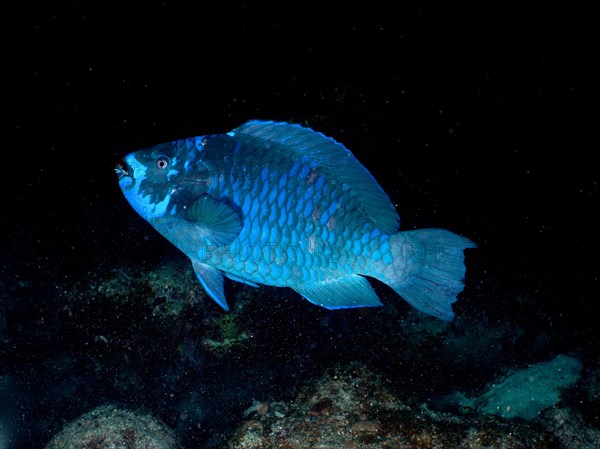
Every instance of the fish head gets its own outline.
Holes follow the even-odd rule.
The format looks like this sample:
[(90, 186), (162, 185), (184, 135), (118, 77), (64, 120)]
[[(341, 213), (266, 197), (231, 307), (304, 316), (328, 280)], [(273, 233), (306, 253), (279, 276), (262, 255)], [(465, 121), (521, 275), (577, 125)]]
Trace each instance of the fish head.
[(129, 203), (144, 219), (151, 222), (162, 218), (175, 216), (184, 209), (192, 196), (196, 197), (207, 190), (207, 183), (203, 181), (209, 178), (205, 164), (198, 164), (198, 151), (194, 149), (197, 140), (202, 138), (198, 137), (161, 144), (148, 148), (130, 153), (125, 156), (122, 163), (115, 168), (121, 190)]

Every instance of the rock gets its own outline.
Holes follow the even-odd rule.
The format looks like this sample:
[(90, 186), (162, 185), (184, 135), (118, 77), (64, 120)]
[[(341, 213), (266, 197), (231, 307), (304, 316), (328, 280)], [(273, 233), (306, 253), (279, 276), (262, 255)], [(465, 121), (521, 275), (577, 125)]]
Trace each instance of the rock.
[(360, 364), (352, 364), (348, 367), (336, 368), (302, 390), (295, 400), (288, 402), (271, 402), (264, 415), (252, 414), (255, 418), (245, 422), (227, 443), (230, 449), (303, 449), (307, 448), (318, 449), (341, 447), (348, 449), (390, 449), (457, 448), (482, 449), (486, 448), (519, 449), (547, 449), (559, 447), (553, 435), (537, 426), (526, 423), (508, 423), (493, 417), (457, 416), (430, 410), (424, 405), (410, 406), (400, 401), (385, 385), (381, 378)]
[(559, 403), (561, 391), (577, 382), (579, 379), (582, 366), (580, 360), (564, 355), (559, 355), (551, 361), (536, 364), (514, 373), (503, 380), (493, 382), (489, 389), (480, 396), (472, 399), (463, 397), (459, 399), (460, 404), (483, 413), (497, 415), (507, 419), (519, 418), (530, 420), (536, 417), (544, 410)]
[(148, 415), (108, 405), (97, 408), (66, 425), (61, 432), (54, 437), (45, 448), (47, 449), (178, 449), (173, 433), (166, 425), (149, 415)]

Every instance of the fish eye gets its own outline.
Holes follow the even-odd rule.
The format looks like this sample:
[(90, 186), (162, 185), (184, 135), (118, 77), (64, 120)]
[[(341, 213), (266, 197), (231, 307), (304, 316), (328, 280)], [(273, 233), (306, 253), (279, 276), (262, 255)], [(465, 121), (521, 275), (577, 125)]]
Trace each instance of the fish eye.
[(161, 170), (163, 170), (167, 168), (169, 166), (170, 162), (169, 158), (165, 156), (160, 156), (156, 161), (156, 167)]

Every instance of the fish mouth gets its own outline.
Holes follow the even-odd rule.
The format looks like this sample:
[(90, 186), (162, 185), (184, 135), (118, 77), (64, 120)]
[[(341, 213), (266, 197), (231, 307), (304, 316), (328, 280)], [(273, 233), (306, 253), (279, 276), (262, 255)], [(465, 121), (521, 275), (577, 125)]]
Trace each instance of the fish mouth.
[(122, 162), (118, 164), (115, 168), (115, 172), (117, 175), (119, 181), (121, 181), (125, 176), (129, 176), (133, 179), (134, 172), (132, 167), (128, 164), (126, 162), (122, 161)]

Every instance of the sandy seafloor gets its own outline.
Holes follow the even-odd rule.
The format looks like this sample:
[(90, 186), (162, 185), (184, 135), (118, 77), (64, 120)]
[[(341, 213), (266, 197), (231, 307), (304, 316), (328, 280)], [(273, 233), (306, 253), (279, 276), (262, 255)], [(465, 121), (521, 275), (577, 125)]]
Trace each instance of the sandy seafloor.
[[(487, 4), (478, 7), (404, 2), (400, 5), (322, 5), (296, 1), (267, 4), (205, 2), (193, 8), (178, 2), (148, 2), (140, 9), (70, 2), (42, 7), (7, 7), (2, 16), (0, 66), (2, 92), (0, 258), (0, 449), (57, 447), (182, 448), (600, 448), (600, 361), (598, 325), (598, 198), (597, 80), (593, 55), (594, 29), (587, 11)], [(441, 226), (476, 241), (480, 248), (467, 251), (466, 287), (455, 307), (456, 319), (448, 324), (416, 312), (383, 283), (372, 282), (384, 305), (380, 308), (329, 311), (314, 306), (289, 289), (247, 286), (227, 280), (225, 289), (232, 311), (225, 313), (203, 293), (186, 258), (138, 216), (121, 195), (113, 168), (128, 151), (188, 136), (225, 132), (256, 118), (286, 121), (311, 127), (344, 143), (377, 179), (401, 214), (401, 230)]]

